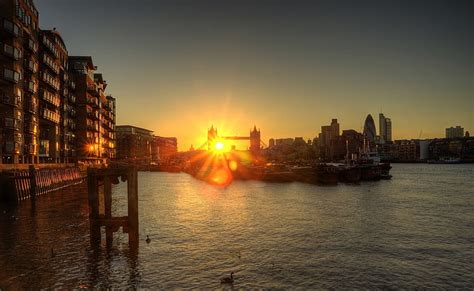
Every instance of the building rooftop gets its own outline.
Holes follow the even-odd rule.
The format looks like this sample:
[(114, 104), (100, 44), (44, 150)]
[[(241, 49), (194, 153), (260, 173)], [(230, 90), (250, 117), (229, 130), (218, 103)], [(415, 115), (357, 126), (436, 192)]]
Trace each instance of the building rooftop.
[(69, 56), (68, 59), (69, 63), (82, 62), (88, 63), (87, 64), (88, 68), (92, 70), (96, 70), (98, 68), (93, 64), (92, 57), (90, 56)]
[(116, 125), (116, 128), (117, 132), (120, 131), (124, 132), (129, 131), (133, 132), (136, 130), (152, 135), (153, 131), (151, 130), (145, 129), (140, 127), (129, 125)]

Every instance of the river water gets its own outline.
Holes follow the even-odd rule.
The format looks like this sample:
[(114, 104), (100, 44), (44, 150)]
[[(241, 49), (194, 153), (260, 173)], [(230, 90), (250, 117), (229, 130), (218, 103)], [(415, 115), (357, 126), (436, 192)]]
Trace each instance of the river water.
[[(93, 250), (90, 246), (87, 198), (83, 186), (39, 198), (34, 208), (29, 202), (23, 203), (15, 210), (0, 210), (0, 288), (35, 287), (77, 287), (220, 288), (219, 278), (234, 272), (234, 288), (287, 288), (291, 287), (314, 288), (452, 288), (473, 289), (474, 283), (474, 165), (461, 165), (394, 164), (392, 170), (393, 180), (326, 187), (298, 183), (276, 184), (251, 181), (235, 182), (227, 188), (216, 188), (185, 174), (157, 173), (139, 173), (140, 244), (137, 252), (129, 251), (127, 234), (115, 233), (112, 249)], [(126, 214), (125, 183), (113, 187), (113, 203), (114, 215)], [(151, 242), (145, 243), (146, 234), (150, 236)]]

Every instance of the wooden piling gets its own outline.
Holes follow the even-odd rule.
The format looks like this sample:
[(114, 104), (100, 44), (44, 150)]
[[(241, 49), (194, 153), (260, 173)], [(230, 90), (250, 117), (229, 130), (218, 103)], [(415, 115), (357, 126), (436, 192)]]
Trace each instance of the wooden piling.
[(99, 193), (98, 184), (98, 180), (96, 174), (96, 169), (89, 168), (87, 172), (88, 174), (87, 178), (88, 182), (88, 195), (89, 209), (90, 231), (90, 241), (92, 246), (96, 246), (100, 245), (101, 236), (100, 229), (100, 224), (98, 224), (99, 214), (99, 199), (98, 195)]
[(128, 192), (128, 211), (129, 233), (129, 244), (138, 246), (139, 236), (138, 229), (139, 225), (138, 216), (138, 188), (137, 169), (134, 167), (128, 170), (127, 184)]
[[(112, 217), (112, 185), (111, 180), (109, 176), (105, 176), (104, 179), (104, 198), (105, 218), (107, 219), (111, 219)], [(113, 231), (112, 227), (108, 226), (106, 226), (106, 241), (107, 247), (111, 247), (113, 239)]]
[[(104, 226), (106, 231), (106, 243), (107, 247), (112, 247), (113, 233), (122, 227), (124, 233), (128, 233), (129, 237), (129, 246), (131, 251), (136, 251), (138, 246), (139, 240), (138, 202), (138, 192), (137, 169), (133, 167), (133, 168), (92, 169), (88, 169), (88, 186), (89, 212), (91, 239), (91, 244), (94, 248), (100, 245), (101, 237), (100, 227)], [(128, 216), (122, 217), (112, 217), (112, 184), (119, 184), (119, 176), (123, 181), (127, 181)], [(104, 207), (104, 214), (100, 215), (99, 202), (100, 198), (99, 195), (103, 195)], [(104, 189), (102, 193), (99, 190), (100, 185), (103, 185)]]

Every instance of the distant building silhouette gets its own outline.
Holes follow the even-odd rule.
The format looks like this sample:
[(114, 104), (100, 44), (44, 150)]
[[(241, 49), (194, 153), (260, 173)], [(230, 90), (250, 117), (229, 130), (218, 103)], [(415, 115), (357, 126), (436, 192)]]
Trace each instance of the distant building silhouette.
[(253, 153), (259, 153), (260, 149), (261, 137), (260, 130), (257, 130), (256, 126), (254, 126), (254, 129), (250, 131), (250, 151)]
[(388, 142), (392, 141), (392, 125), (391, 120), (390, 118), (386, 118), (383, 113), (380, 113), (379, 116), (379, 134), (383, 142)]
[(148, 164), (152, 159), (152, 152), (151, 150), (153, 138), (153, 131), (129, 125), (116, 125), (117, 139), (117, 154), (116, 156), (118, 160), (124, 160), (139, 164)]
[(462, 137), (460, 138), (454, 138), (436, 139), (431, 142), (429, 146), (429, 159), (436, 160), (447, 157), (451, 157), (460, 158), (462, 162), (474, 162), (474, 137)]
[(331, 141), (337, 138), (340, 134), (340, 126), (337, 120), (338, 119), (332, 119), (331, 125), (321, 127), (321, 133), (320, 133), (318, 138), (319, 146), (319, 154), (322, 159), (327, 159), (330, 155), (330, 151)]
[(271, 138), (270, 140), (269, 138), (269, 147), (272, 148), (275, 146), (275, 139)]
[(446, 128), (446, 138), (454, 138), (463, 137), (464, 135), (464, 128), (461, 127), (461, 126), (458, 126), (454, 127)]
[(170, 158), (177, 153), (177, 137), (169, 137), (153, 136), (151, 154), (152, 152), (152, 160), (162, 162), (160, 163), (165, 163), (169, 162)]
[(375, 123), (370, 113), (368, 115), (365, 120), (363, 134), (367, 140), (373, 143), (374, 141), (375, 143), (376, 131)]
[(342, 135), (335, 138), (331, 141), (330, 152), (330, 160), (334, 161), (345, 160), (347, 154), (349, 158), (353, 154), (357, 154), (363, 145), (363, 135), (354, 130), (350, 129), (348, 130), (343, 130)]
[(296, 137), (294, 138), (288, 138), (270, 139), (270, 144), (273, 145), (263, 151), (263, 154), (268, 161), (291, 161), (302, 160), (315, 159), (316, 157), (315, 153), (316, 153), (315, 149), (312, 145), (311, 139), (307, 142), (301, 137)]

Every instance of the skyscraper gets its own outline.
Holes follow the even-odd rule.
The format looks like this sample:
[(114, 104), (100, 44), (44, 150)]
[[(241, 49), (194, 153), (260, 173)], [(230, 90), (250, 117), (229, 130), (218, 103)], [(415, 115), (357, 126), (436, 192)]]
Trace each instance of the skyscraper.
[(392, 141), (392, 129), (391, 120), (390, 118), (386, 118), (383, 113), (379, 113), (379, 134), (382, 140), (386, 142), (387, 141)]
[(386, 135), (385, 140), (389, 142), (393, 141), (392, 140), (392, 123), (390, 118), (385, 118), (386, 131)]
[(363, 133), (365, 138), (369, 140), (370, 142), (374, 142), (375, 140), (376, 134), (376, 130), (375, 123), (371, 115), (369, 113), (365, 120)]

